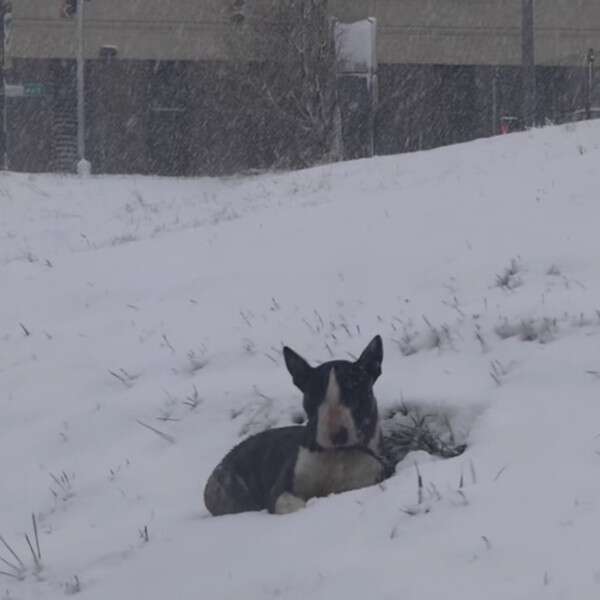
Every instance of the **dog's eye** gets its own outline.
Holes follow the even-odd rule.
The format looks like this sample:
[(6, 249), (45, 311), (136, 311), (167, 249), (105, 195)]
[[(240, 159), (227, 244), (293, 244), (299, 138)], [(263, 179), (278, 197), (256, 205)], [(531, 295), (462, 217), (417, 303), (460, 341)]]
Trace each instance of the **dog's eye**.
[(351, 407), (355, 406), (359, 404), (361, 395), (359, 392), (358, 387), (352, 388), (346, 388), (344, 396), (344, 400), (343, 400), (345, 404)]
[(344, 401), (347, 405), (352, 406), (357, 404), (361, 395), (358, 386), (349, 386), (344, 389), (343, 397)]
[(347, 382), (345, 386), (349, 391), (356, 390), (358, 386), (358, 384), (355, 380), (351, 380)]

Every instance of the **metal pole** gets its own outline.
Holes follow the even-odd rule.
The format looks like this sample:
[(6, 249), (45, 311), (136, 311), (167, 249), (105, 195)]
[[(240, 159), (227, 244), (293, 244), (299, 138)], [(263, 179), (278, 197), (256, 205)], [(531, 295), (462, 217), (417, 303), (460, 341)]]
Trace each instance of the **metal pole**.
[(77, 172), (81, 175), (89, 174), (90, 166), (85, 157), (85, 80), (84, 35), (84, 12), (85, 0), (77, 0), (77, 139), (78, 155)]
[(586, 117), (589, 121), (592, 116), (593, 85), (593, 80), (594, 72), (593, 70), (595, 58), (595, 53), (593, 49), (589, 49), (587, 54), (588, 72), (587, 92), (586, 109)]
[(492, 118), (491, 129), (492, 135), (496, 135), (498, 131), (498, 67), (494, 67), (492, 77)]
[(2, 83), (3, 87), (2, 116), (2, 160), (3, 170), (9, 170), (9, 145), (8, 122), (8, 105), (6, 97), (6, 90), (7, 86), (6, 81), (6, 74), (3, 67)]
[(369, 156), (372, 157), (375, 155), (375, 121), (378, 99), (378, 82), (377, 37), (377, 19), (371, 16), (368, 20), (370, 26), (371, 36), (371, 40), (368, 80), (370, 100), (369, 113)]
[(522, 66), (523, 88), (523, 114), (524, 124), (526, 128), (532, 128), (535, 124), (536, 110), (536, 85), (535, 62), (534, 0), (522, 0)]
[(8, 9), (7, 4), (3, 3), (0, 9), (0, 17), (2, 21), (0, 25), (0, 29), (2, 60), (1, 68), (2, 72), (1, 81), (2, 88), (1, 103), (2, 125), (2, 131), (0, 136), (1, 142), (0, 150), (3, 170), (8, 170), (9, 166), (8, 157), (8, 106), (6, 96), (6, 72), (7, 58), (6, 54), (7, 46), (7, 37), (10, 33), (7, 31)]

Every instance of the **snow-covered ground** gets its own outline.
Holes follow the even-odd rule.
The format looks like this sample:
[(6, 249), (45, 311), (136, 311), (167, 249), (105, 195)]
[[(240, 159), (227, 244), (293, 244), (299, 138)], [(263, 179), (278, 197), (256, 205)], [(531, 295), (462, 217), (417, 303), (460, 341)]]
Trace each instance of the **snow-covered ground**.
[[(360, 161), (287, 174), (221, 180), (0, 175), (0, 532), (26, 565), (23, 581), (0, 574), (1, 599), (53, 599), (74, 593), (88, 599), (398, 599), (598, 599), (600, 593), (600, 125), (540, 130), (417, 154)], [(204, 481), (225, 452), (244, 436), (269, 426), (291, 424), (301, 407), (279, 352), (284, 342), (314, 362), (357, 354), (377, 332), (385, 341), (384, 373), (375, 388), (383, 412), (405, 403), (448, 423), (470, 445), (463, 456), (442, 460), (418, 451), (408, 456), (384, 485), (309, 502), (307, 509), (283, 518), (259, 513), (210, 518), (201, 502)], [(32, 535), (31, 513), (40, 525), (41, 571), (35, 567), (23, 534)], [(426, 487), (425, 500), (418, 505), (414, 462), (418, 462)], [(16, 560), (0, 542), (0, 556), (13, 564)]]

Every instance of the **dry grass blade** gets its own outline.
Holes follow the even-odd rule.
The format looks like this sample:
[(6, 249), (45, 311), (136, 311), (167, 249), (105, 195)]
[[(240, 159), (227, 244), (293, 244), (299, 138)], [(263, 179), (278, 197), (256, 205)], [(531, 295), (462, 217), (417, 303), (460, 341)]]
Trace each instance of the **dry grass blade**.
[(423, 483), (422, 476), (421, 474), (417, 463), (415, 463), (415, 467), (417, 475), (418, 493), (418, 504), (422, 504), (423, 500)]
[(477, 484), (477, 479), (475, 467), (472, 458), (469, 463), (470, 467), (470, 470), (472, 481), (473, 484)]
[(37, 571), (41, 570), (41, 564), (35, 552), (32, 544), (28, 534), (24, 534), (26, 535), (24, 536), (26, 540), (32, 555), (35, 565)]
[(0, 570), (0, 575), (2, 575), (13, 578), (19, 580), (21, 580), (21, 577), (12, 573)]
[(138, 424), (151, 431), (171, 444), (175, 444), (176, 441), (174, 437), (149, 425), (139, 420), (135, 420)]
[(444, 422), (447, 428), (448, 428), (449, 434), (450, 443), (454, 448), (456, 445), (456, 440), (453, 429), (451, 425), (450, 420), (447, 414), (445, 414), (444, 417)]
[(494, 482), (498, 480), (508, 467), (508, 465), (506, 465), (502, 467), (495, 476), (493, 480)]
[(146, 543), (149, 542), (149, 536), (148, 527), (149, 526), (145, 525), (144, 528), (139, 530), (139, 534), (141, 539)]
[(115, 378), (118, 379), (121, 383), (127, 387), (131, 387), (131, 382), (125, 376), (115, 372), (116, 371), (110, 370), (109, 369), (109, 373)]
[(18, 573), (22, 572), (21, 571), (21, 569), (12, 563), (8, 561), (2, 557), (0, 557), (0, 562), (1, 562)]
[(495, 372), (491, 371), (490, 372), (490, 377), (493, 379), (497, 386), (501, 387), (502, 386), (502, 382)]
[(182, 403), (188, 406), (192, 409), (194, 409), (200, 404), (201, 400), (196, 385), (193, 385), (193, 394), (186, 396), (186, 400)]
[(36, 545), (37, 555), (39, 560), (41, 560), (41, 553), (39, 541), (38, 530), (36, 518), (34, 513), (32, 513), (32, 518), (33, 528)]
[(392, 425), (394, 429), (389, 429), (385, 432), (384, 439), (385, 453), (394, 462), (398, 462), (403, 459), (408, 452), (415, 450), (424, 450), (432, 454), (447, 458), (455, 457), (463, 453), (466, 447), (464, 444), (456, 445), (456, 441), (448, 443), (443, 439), (441, 434), (433, 430), (428, 424), (428, 415), (416, 417), (411, 415), (412, 425), (406, 425), (401, 423)]
[(437, 487), (432, 481), (429, 485), (429, 492), (433, 498), (434, 497), (437, 501), (442, 501), (442, 496)]
[(271, 356), (270, 354), (265, 352), (264, 355), (276, 365), (280, 365), (279, 364), (276, 359)]
[(463, 502), (463, 505), (466, 506), (470, 503), (469, 502), (466, 495), (463, 490), (458, 490), (458, 492), (457, 492), (461, 498)]
[[(65, 493), (69, 491), (63, 482), (63, 476), (61, 476), (61, 479), (57, 478), (53, 473), (50, 473), (50, 476), (54, 482), (58, 485), (61, 490)], [(67, 480), (68, 482), (68, 477)]]
[(64, 591), (65, 594), (71, 596), (80, 593), (82, 589), (81, 581), (77, 575), (74, 575), (73, 578), (63, 583)]
[(0, 535), (0, 540), (16, 560), (22, 569), (25, 569), (25, 565), (16, 553), (12, 548), (6, 541), (2, 535)]
[(170, 349), (172, 353), (176, 353), (176, 352), (174, 348), (170, 342), (166, 334), (162, 333), (162, 338), (165, 343), (166, 347)]

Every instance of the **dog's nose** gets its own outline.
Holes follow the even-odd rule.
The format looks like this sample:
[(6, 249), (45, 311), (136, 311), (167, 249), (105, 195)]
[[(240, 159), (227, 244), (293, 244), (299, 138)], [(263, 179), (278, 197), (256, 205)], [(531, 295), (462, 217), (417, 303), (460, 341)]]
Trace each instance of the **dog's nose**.
[(348, 441), (348, 432), (346, 428), (342, 427), (331, 435), (331, 440), (334, 446), (341, 446), (345, 445)]

